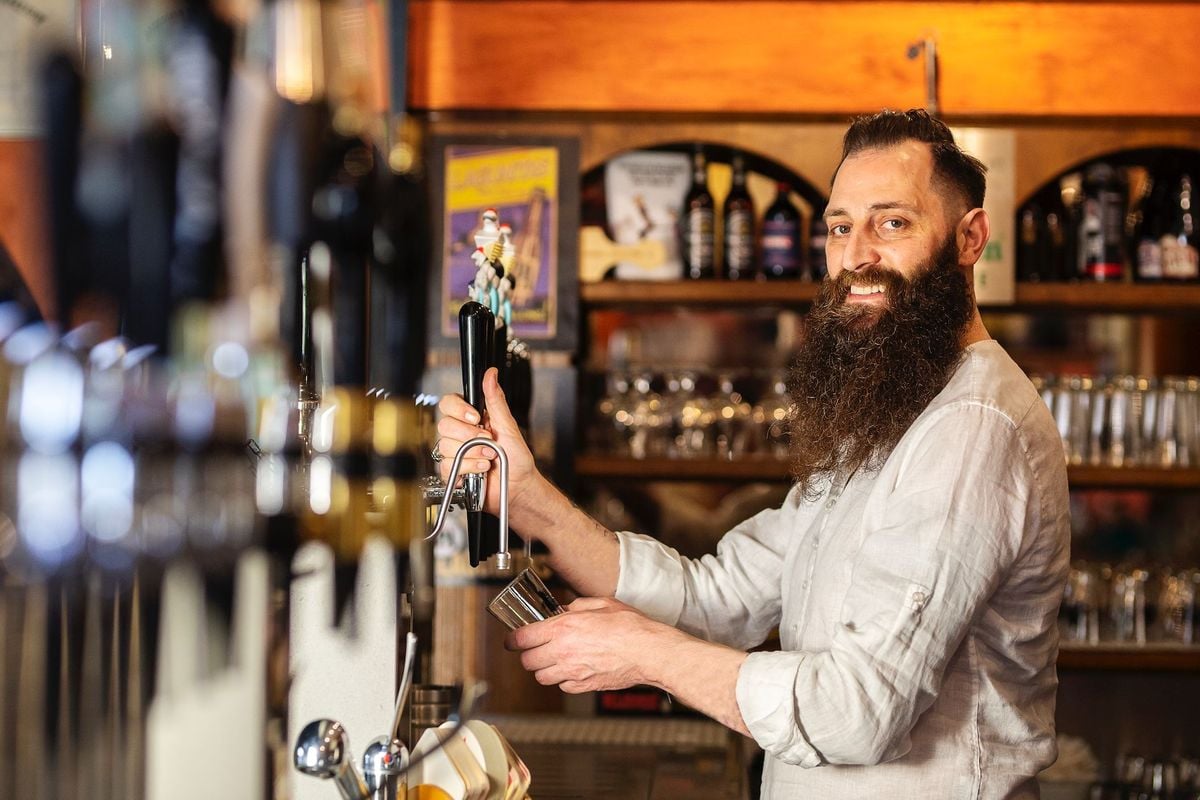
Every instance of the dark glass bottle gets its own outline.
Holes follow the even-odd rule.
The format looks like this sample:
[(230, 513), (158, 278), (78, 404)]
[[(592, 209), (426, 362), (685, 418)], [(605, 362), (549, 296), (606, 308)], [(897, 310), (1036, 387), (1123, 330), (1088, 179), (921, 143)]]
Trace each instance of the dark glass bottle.
[(1178, 179), (1171, 197), (1171, 217), (1161, 240), (1163, 279), (1170, 281), (1193, 281), (1200, 277), (1200, 258), (1198, 254), (1199, 241), (1196, 233), (1193, 184), (1190, 174), (1184, 173)]
[(741, 154), (734, 154), (732, 161), (732, 186), (725, 200), (723, 211), (724, 244), (723, 249), (723, 266), (725, 277), (731, 280), (753, 279), (755, 275), (755, 247), (754, 224), (755, 216), (753, 202), (746, 187), (746, 176), (744, 160)]
[(1084, 279), (1101, 282), (1119, 281), (1125, 276), (1123, 247), (1124, 233), (1124, 195), (1116, 172), (1110, 164), (1098, 163), (1087, 168), (1083, 187), (1083, 199), (1079, 229), (1079, 273)]
[(1144, 282), (1155, 282), (1163, 280), (1163, 237), (1167, 222), (1171, 215), (1169, 188), (1169, 182), (1164, 174), (1149, 176), (1149, 190), (1142, 193), (1142, 198), (1134, 212), (1134, 222), (1130, 238), (1131, 252), (1135, 279)]
[(1046, 236), (1045, 231), (1046, 219), (1039, 204), (1032, 202), (1027, 204), (1021, 209), (1018, 222), (1017, 279), (1022, 282), (1036, 282), (1042, 280), (1046, 272), (1045, 255)]
[(777, 186), (777, 196), (766, 210), (762, 225), (761, 246), (762, 274), (769, 279), (795, 279), (801, 276), (801, 262), (799, 250), (801, 239), (800, 231), (801, 217), (799, 212), (789, 199), (789, 185), (780, 182)]
[(681, 252), (683, 256), (684, 274), (687, 279), (710, 279), (715, 277), (714, 231), (715, 227), (715, 204), (707, 186), (707, 164), (702, 149), (697, 147), (693, 155), (693, 179), (684, 203), (681, 231)]
[(1046, 263), (1043, 278), (1048, 281), (1068, 281), (1076, 278), (1076, 254), (1077, 238), (1075, 230), (1075, 216), (1063, 200), (1061, 191), (1056, 191), (1053, 196), (1048, 200), (1044, 227), (1046, 235)]

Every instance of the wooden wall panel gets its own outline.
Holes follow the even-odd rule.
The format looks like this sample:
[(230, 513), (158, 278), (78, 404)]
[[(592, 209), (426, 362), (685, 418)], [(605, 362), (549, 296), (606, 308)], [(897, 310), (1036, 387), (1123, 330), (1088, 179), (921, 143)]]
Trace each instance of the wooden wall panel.
[(616, 0), (415, 0), (411, 7), (412, 52), (411, 69), (412, 103), (419, 108), (602, 111), (647, 111), (836, 114), (925, 104), (922, 63), (905, 57), (907, 45), (931, 33), (938, 41), (942, 70), (941, 106), (946, 115), (1019, 115), (1155, 117), (1200, 116), (1200, 5), (1181, 3), (1085, 2), (724, 2), (720, 0)]

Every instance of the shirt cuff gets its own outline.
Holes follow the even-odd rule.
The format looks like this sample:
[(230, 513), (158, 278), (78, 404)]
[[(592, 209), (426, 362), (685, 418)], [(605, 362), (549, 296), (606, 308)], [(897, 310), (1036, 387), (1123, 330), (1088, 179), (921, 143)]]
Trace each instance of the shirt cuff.
[(637, 609), (652, 619), (672, 626), (676, 625), (682, 613), (684, 598), (684, 571), (679, 554), (652, 537), (628, 532), (617, 532), (620, 549), (618, 582), (614, 598)]
[(749, 654), (740, 668), (735, 689), (736, 700), (745, 725), (756, 742), (767, 752), (787, 763), (806, 768), (822, 766), (824, 760), (805, 738), (796, 715), (796, 681), (801, 665), (807, 654), (802, 652), (754, 652)]

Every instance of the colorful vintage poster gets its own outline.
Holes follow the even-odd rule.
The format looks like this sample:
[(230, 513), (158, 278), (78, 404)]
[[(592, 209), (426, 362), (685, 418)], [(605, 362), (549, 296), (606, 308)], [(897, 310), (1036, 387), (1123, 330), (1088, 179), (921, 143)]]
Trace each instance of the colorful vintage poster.
[(512, 322), (514, 335), (530, 341), (555, 339), (557, 329), (559, 197), (559, 150), (554, 147), (449, 146), (445, 152), (442, 253), (441, 332), (448, 337), (458, 337), (457, 311), (468, 298), (468, 287), (477, 272), (471, 256), (482, 213), (490, 207), (498, 212), (500, 224), (510, 226), (517, 257), (510, 273), (514, 281)]

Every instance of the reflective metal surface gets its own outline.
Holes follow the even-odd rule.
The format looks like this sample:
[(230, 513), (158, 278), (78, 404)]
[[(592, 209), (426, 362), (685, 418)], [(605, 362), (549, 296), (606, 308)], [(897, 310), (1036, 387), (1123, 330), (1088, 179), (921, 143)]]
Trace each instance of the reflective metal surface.
[(320, 718), (310, 723), (303, 729), (296, 742), (293, 753), (294, 765), (298, 771), (310, 776), (323, 779), (333, 779), (342, 797), (346, 800), (362, 800), (369, 795), (368, 788), (354, 765), (346, 732), (339, 722)]

